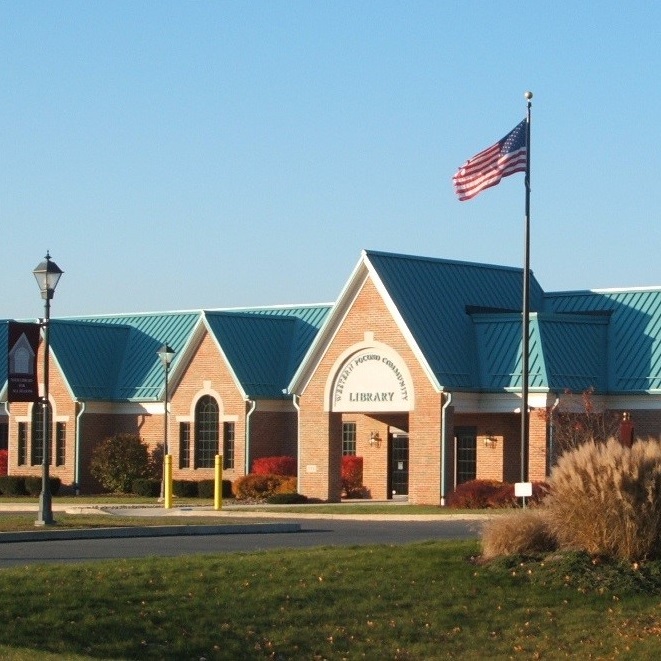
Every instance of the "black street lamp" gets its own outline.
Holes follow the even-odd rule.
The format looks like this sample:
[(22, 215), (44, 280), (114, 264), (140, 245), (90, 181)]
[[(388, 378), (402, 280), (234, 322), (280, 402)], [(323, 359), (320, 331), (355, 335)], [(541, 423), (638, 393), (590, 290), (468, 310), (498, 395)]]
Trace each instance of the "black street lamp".
[(50, 437), (51, 439), (49, 396), (49, 341), (50, 301), (53, 297), (55, 289), (63, 272), (51, 259), (48, 250), (45, 258), (33, 271), (44, 300), (44, 317), (41, 323), (43, 330), (44, 363), (43, 370), (44, 386), (41, 400), (42, 412), (42, 488), (39, 503), (38, 519), (34, 522), (36, 526), (50, 525), (54, 524), (49, 473), (50, 453)]
[(163, 478), (161, 484), (161, 500), (165, 499), (166, 463), (169, 455), (168, 440), (168, 375), (170, 365), (175, 355), (175, 351), (165, 343), (157, 353), (161, 361), (164, 368), (164, 441)]

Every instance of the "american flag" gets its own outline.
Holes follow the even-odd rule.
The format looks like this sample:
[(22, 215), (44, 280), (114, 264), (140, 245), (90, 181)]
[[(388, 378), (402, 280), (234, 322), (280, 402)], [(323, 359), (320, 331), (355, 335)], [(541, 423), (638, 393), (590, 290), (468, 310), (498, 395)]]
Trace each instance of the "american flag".
[(460, 201), (470, 200), (482, 191), (499, 183), (502, 178), (518, 172), (525, 172), (527, 164), (527, 121), (524, 120), (509, 133), (495, 144), (477, 154), (464, 163), (453, 177), (455, 191)]

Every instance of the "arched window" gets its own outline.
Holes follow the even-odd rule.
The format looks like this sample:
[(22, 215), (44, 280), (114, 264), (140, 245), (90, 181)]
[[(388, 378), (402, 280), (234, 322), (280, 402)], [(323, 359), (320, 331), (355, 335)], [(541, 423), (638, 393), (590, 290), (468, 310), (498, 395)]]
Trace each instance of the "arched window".
[(208, 395), (202, 397), (197, 403), (195, 409), (195, 466), (199, 468), (214, 468), (215, 455), (218, 454), (219, 432), (219, 409), (218, 404), (215, 399)]

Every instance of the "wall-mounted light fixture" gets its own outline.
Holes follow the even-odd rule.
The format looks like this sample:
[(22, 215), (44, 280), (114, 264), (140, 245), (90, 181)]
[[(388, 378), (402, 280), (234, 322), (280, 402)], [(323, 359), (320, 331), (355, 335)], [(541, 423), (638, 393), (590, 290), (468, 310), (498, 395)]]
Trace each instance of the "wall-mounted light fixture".
[(379, 448), (381, 445), (382, 440), (379, 435), (379, 431), (371, 431), (370, 436), (369, 443), (371, 447)]
[(494, 435), (490, 434), (487, 434), (483, 439), (484, 447), (494, 449), (497, 445), (497, 439)]

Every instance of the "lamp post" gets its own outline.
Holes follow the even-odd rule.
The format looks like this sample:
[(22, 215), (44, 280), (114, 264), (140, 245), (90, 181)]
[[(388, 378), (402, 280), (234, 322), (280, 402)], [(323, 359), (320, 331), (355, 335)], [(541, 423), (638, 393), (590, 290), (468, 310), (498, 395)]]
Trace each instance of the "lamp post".
[(166, 471), (167, 457), (169, 456), (168, 439), (168, 378), (169, 368), (176, 352), (165, 343), (157, 353), (164, 368), (164, 445), (163, 474), (161, 484), (161, 501), (166, 497)]
[(43, 395), (41, 399), (42, 413), (42, 488), (39, 503), (38, 519), (34, 522), (36, 526), (50, 525), (54, 524), (49, 474), (51, 429), (50, 427), (49, 388), (49, 335), (50, 313), (50, 301), (53, 297), (55, 289), (63, 272), (51, 259), (48, 250), (44, 259), (33, 271), (44, 300), (44, 317), (41, 323), (43, 330), (43, 343), (44, 353), (43, 376), (44, 382)]

